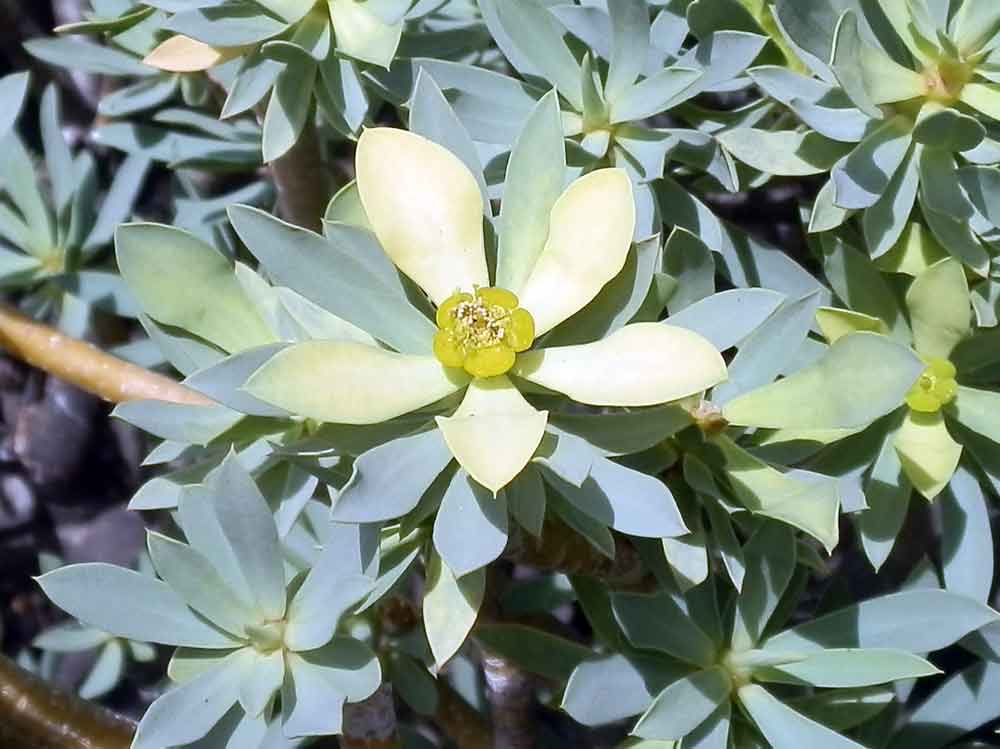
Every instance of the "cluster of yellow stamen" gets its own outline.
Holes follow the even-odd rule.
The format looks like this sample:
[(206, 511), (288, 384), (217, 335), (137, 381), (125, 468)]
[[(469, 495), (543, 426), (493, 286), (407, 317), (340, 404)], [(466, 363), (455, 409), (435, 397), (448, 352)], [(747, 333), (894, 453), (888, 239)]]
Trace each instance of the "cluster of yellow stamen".
[(534, 320), (526, 310), (519, 308), (517, 296), (507, 290), (492, 287), (475, 289), (473, 293), (460, 292), (451, 296), (440, 305), (437, 312), (438, 331), (434, 340), (434, 353), (445, 366), (462, 368), (475, 377), (492, 377), (506, 373), (514, 364), (517, 353), (527, 350), (533, 342), (535, 333)]
[(951, 402), (957, 394), (956, 368), (949, 360), (941, 358), (932, 358), (927, 360), (927, 367), (918, 380), (911, 389), (906, 398), (907, 405), (915, 411), (926, 413), (933, 413), (939, 411), (941, 407)]

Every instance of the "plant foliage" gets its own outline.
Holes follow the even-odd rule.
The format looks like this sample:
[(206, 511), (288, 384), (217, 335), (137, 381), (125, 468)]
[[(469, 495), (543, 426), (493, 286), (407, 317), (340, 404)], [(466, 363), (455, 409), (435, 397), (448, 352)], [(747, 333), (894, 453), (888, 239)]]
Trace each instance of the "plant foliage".
[[(399, 699), (395, 731), (407, 747), (447, 746), (446, 696), (493, 715), (497, 748), (505, 725), (490, 658), (531, 679), (558, 718), (528, 722), (538, 746), (586, 746), (601, 726), (624, 749), (930, 749), (980, 746), (1000, 714), (1000, 616), (992, 609), (995, 545), (991, 529), (1000, 474), (1000, 8), (991, 0), (94, 0), (81, 21), (25, 45), (34, 59), (106, 80), (91, 143), (68, 144), (54, 84), (36, 102), (41, 159), (33, 157), (27, 73), (0, 78), (0, 282), (22, 311), (84, 338), (108, 315), (139, 321), (122, 357), (175, 374), (210, 405), (136, 399), (118, 404), (112, 414), (151, 436), (150, 474), (128, 506), (147, 513), (149, 559), (140, 572), (98, 562), (55, 567), (37, 579), (44, 593), (71, 617), (34, 641), (45, 652), (101, 650), (80, 692), (98, 698), (118, 685), (129, 661), (155, 661), (154, 644), (172, 648), (164, 689), (139, 722), (132, 749), (285, 747), (344, 733), (385, 683)], [(744, 199), (751, 208), (792, 187), (785, 205), (795, 238), (780, 245), (725, 206)], [(167, 186), (154, 203), (142, 197), (148, 179)], [(435, 724), (435, 744), (410, 730)]]

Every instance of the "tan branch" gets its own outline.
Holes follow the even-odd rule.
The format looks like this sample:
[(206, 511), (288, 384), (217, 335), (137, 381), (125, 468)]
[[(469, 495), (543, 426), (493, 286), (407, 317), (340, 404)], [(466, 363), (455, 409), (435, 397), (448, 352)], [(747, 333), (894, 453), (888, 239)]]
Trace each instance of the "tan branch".
[[(493, 739), (490, 727), (485, 717), (467, 703), (450, 685), (447, 680), (439, 676), (437, 680), (438, 703), (433, 719), (435, 726), (457, 746), (463, 749), (493, 749)], [(408, 599), (398, 595), (385, 600), (381, 606), (381, 622), (384, 633), (395, 637), (404, 636), (422, 624), (421, 611)]]
[(465, 749), (493, 749), (493, 739), (489, 726), (481, 714), (471, 706), (443, 679), (438, 679), (438, 706), (434, 718), (437, 727), (454, 742), (455, 746)]
[(192, 405), (213, 405), (213, 400), (169, 378), (113, 356), (88, 343), (68, 336), (49, 326), (27, 317), (6, 305), (0, 305), (0, 346), (13, 356), (83, 390), (115, 403), (141, 399), (156, 400)]
[(0, 654), (0, 745), (6, 749), (129, 749), (135, 727), (133, 723), (75, 695), (58, 691), (37, 677), (18, 667), (13, 661)]

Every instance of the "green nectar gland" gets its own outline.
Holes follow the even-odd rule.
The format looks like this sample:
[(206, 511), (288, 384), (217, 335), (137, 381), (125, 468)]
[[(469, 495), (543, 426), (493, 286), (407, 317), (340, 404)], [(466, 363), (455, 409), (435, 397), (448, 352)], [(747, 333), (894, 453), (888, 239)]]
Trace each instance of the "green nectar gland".
[(957, 393), (958, 387), (956, 380), (956, 368), (949, 360), (941, 358), (931, 358), (926, 360), (927, 367), (911, 389), (906, 398), (906, 403), (912, 410), (924, 413), (935, 413), (954, 399)]
[(486, 378), (502, 375), (513, 367), (517, 354), (530, 348), (535, 338), (535, 322), (527, 310), (520, 308), (517, 296), (511, 292), (500, 288), (475, 288), (473, 293), (459, 292), (446, 299), (437, 310), (436, 320), (439, 329), (434, 339), (434, 353), (441, 363), (449, 367), (462, 368), (473, 377)]

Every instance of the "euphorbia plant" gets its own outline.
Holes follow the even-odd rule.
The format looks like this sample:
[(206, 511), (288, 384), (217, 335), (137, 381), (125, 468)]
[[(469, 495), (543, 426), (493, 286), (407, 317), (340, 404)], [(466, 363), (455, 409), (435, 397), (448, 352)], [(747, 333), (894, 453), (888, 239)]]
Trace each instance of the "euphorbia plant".
[(990, 134), (1000, 114), (1000, 93), (997, 89), (996, 44), (1000, 21), (995, 5), (987, 0), (967, 0), (952, 4), (921, 0), (874, 5), (861, 9), (850, 9), (830, 0), (776, 3), (777, 15), (791, 42), (803, 51), (815, 77), (809, 78), (777, 66), (757, 67), (750, 72), (761, 90), (796, 113), (808, 129), (795, 131), (733, 130), (720, 135), (720, 141), (736, 157), (767, 172), (802, 175), (829, 171), (831, 177), (816, 199), (810, 223), (811, 232), (834, 230), (857, 212), (873, 257), (887, 253), (898, 241), (917, 202), (927, 225), (947, 250), (981, 276), (986, 276), (992, 254), (985, 244), (995, 227), (992, 206), (997, 186), (980, 169), (996, 162), (996, 142)]
[(341, 618), (367, 596), (375, 582), (364, 574), (356, 532), (351, 549), (351, 532), (329, 540), (308, 574), (287, 579), (277, 529), (268, 505), (249, 476), (232, 456), (180, 503), (179, 518), (187, 543), (155, 533), (148, 535), (148, 548), (160, 580), (103, 564), (72, 565), (55, 570), (38, 579), (43, 589), (67, 611), (114, 634), (177, 647), (167, 672), (176, 685), (149, 708), (136, 732), (132, 749), (162, 749), (179, 746), (198, 746), (210, 731), (214, 739), (249, 747), (267, 745), (282, 734), (294, 737), (340, 733), (344, 702), (364, 700), (377, 689), (381, 679), (379, 661), (365, 643), (336, 635)]
[[(84, 132), (72, 154), (61, 136), (54, 89), (42, 96), (41, 127), (22, 117), (24, 143), (42, 142), (46, 162), (36, 166), (15, 140), (1, 170), (0, 232), (15, 250), (6, 256), (11, 305), (64, 289), (97, 305), (132, 297), (139, 322), (113, 330), (142, 368), (0, 306), (0, 342), (9, 353), (118, 405), (112, 413), (155, 438), (129, 508), (142, 511), (155, 577), (98, 562), (62, 567), (38, 578), (44, 592), (80, 622), (35, 641), (67, 649), (100, 641), (112, 662), (126, 640), (177, 646), (163, 682), (155, 663), (103, 682), (115, 706), (151, 702), (135, 733), (133, 749), (260, 749), (314, 745), (512, 749), (562, 745), (652, 749), (942, 749), (990, 739), (1000, 681), (1000, 640), (993, 594), (992, 503), (1000, 484), (997, 438), (998, 339), (996, 57), (1000, 13), (986, 0), (682, 0), (97, 0), (61, 33), (93, 37), (32, 40), (32, 55), (77, 74), (67, 124)], [(44, 736), (59, 749), (90, 714), (51, 713), (6, 661), (0, 664), (0, 743)], [(0, 134), (11, 129), (26, 93), (24, 76), (0, 79)], [(98, 289), (81, 270), (125, 213)], [(4, 368), (3, 418), (15, 447), (33, 435), (9, 415), (35, 392), (12, 398)], [(53, 525), (36, 537), (71, 540), (62, 511), (41, 509), (28, 522)], [(6, 631), (16, 648), (35, 634), (29, 621)], [(111, 186), (101, 214), (92, 209), (104, 177)], [(913, 690), (913, 680), (942, 672), (950, 678)], [(16, 500), (19, 484), (4, 474), (1, 489)], [(8, 544), (5, 505), (0, 510), (0, 545)], [(108, 749), (128, 746), (118, 730)]]
[[(483, 237), (484, 200), (476, 180), (461, 161), (440, 146), (400, 130), (367, 130), (359, 142), (357, 161), (358, 187), (365, 213), (383, 249), (401, 271), (423, 288), (436, 306), (437, 331), (416, 309), (404, 328), (424, 354), (391, 352), (372, 344), (310, 342), (286, 349), (251, 376), (246, 390), (262, 400), (307, 417), (333, 423), (372, 424), (398, 417), (464, 390), (463, 401), (452, 416), (437, 417), (437, 424), (457, 461), (478, 482), (495, 493), (513, 481), (534, 454), (544, 435), (547, 413), (531, 406), (516, 383), (527, 381), (589, 405), (619, 407), (649, 406), (677, 400), (710, 388), (726, 377), (722, 357), (706, 340), (686, 330), (656, 323), (625, 325), (600, 342), (547, 349), (533, 343), (585, 306), (622, 270), (631, 243), (635, 211), (628, 177), (618, 169), (597, 170), (575, 181), (552, 203), (549, 215), (533, 227), (503, 222), (498, 244), (496, 282), (490, 278)], [(337, 390), (324, 389), (323, 383), (339, 382)], [(547, 223), (547, 237), (538, 232)]]

